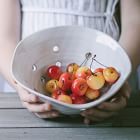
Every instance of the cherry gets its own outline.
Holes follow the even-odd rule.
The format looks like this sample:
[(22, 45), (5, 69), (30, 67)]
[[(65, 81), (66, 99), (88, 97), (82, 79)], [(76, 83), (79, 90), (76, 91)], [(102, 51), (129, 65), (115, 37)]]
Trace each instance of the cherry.
[(52, 98), (57, 99), (59, 95), (66, 95), (66, 94), (62, 89), (59, 89), (55, 90), (52, 94)]
[(72, 102), (74, 104), (82, 104), (86, 103), (86, 97), (84, 96), (76, 96), (75, 94), (71, 94)]
[(58, 80), (60, 76), (62, 73), (62, 72), (61, 68), (55, 65), (51, 65), (53, 66), (48, 67), (46, 73), (49, 78)]
[(104, 69), (102, 68), (98, 68), (94, 70), (94, 73), (101, 72), (102, 72), (102, 74)]
[(73, 81), (73, 77), (71, 73), (66, 72), (62, 74), (59, 79), (59, 86), (62, 90), (67, 91), (71, 89), (71, 86)]
[(79, 96), (83, 96), (85, 94), (88, 87), (86, 80), (82, 78), (78, 78), (73, 81), (71, 89), (73, 93)]
[[(66, 66), (66, 71), (62, 73), (61, 67), (54, 65), (49, 66), (46, 70), (45, 73), (44, 77), (46, 78), (46, 76), (51, 79), (48, 79), (50, 80), (46, 82), (46, 90), (51, 93), (51, 97), (62, 102), (72, 104), (70, 103), (77, 104), (82, 104), (90, 102), (97, 99), (103, 93), (107, 92), (110, 87), (117, 81), (120, 76), (120, 73), (113, 67), (108, 67), (101, 63), (96, 59), (96, 55), (92, 56), (92, 53), (89, 52), (85, 54), (85, 60), (79, 65), (75, 63), (71, 63)], [(93, 62), (95, 62), (102, 66), (98, 68), (96, 68), (93, 72), (91, 67)], [(91, 57), (91, 62), (90, 67), (86, 66), (87, 62)]]

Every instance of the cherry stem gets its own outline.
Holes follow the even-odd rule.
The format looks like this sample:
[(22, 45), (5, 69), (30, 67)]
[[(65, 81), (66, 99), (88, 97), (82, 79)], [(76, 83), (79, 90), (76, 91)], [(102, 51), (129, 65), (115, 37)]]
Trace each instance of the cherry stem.
[(93, 55), (91, 54), (93, 53), (89, 52), (85, 54), (85, 58), (83, 62), (82, 62), (80, 66), (81, 66), (89, 60), (89, 58)]
[(85, 59), (81, 64), (80, 67), (89, 60)]
[(107, 68), (107, 66), (101, 63), (95, 59), (92, 59), (98, 63), (98, 64), (102, 65), (102, 66)]
[(90, 65), (90, 69), (91, 69), (93, 62), (96, 56), (95, 54), (92, 58), (91, 64)]
[(106, 66), (95, 59), (96, 57), (96, 56), (95, 54), (92, 58), (91, 64), (90, 65), (90, 69), (91, 69), (93, 62), (94, 61), (103, 66), (104, 67), (108, 67)]

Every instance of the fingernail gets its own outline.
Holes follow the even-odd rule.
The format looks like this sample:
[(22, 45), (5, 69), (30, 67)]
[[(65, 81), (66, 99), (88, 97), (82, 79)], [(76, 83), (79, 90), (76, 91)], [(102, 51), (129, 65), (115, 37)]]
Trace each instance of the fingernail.
[(55, 112), (53, 112), (52, 115), (52, 117), (58, 117), (59, 115), (59, 113)]
[(45, 104), (45, 110), (47, 111), (51, 111), (52, 107), (50, 104)]
[(36, 102), (37, 100), (36, 96), (31, 95), (31, 100), (32, 102)]

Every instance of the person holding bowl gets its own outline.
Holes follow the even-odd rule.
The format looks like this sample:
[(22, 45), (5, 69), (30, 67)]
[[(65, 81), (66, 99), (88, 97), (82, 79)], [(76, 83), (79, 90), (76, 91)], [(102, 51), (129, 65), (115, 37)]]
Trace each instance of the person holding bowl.
[[(140, 19), (139, 15), (140, 11), (140, 0), (120, 0), (122, 1), (116, 0), (68, 0), (35, 0), (15, 0), (13, 1), (5, 0), (0, 2), (0, 23), (1, 27), (0, 36), (0, 72), (5, 79), (17, 92), (23, 105), (29, 110), (41, 118), (52, 118), (59, 117), (60, 113), (52, 108), (48, 103), (42, 103), (37, 96), (30, 94), (19, 86), (17, 83), (15, 83), (11, 77), (10, 70), (10, 64), (13, 53), (16, 46), (19, 41), (29, 35), (33, 33), (42, 29), (47, 28), (65, 25), (75, 25), (87, 27), (99, 30), (109, 35), (119, 42), (122, 47), (124, 48), (131, 60), (133, 68), (133, 71), (135, 71), (140, 62), (140, 58), (139, 54), (140, 50), (140, 41), (139, 37), (140, 29)], [(91, 108), (81, 113), (84, 118), (84, 123), (97, 122), (102, 121), (119, 113), (126, 105), (131, 93), (131, 89), (130, 85), (126, 82), (116, 96), (109, 100), (101, 104), (95, 108)], [(117, 24), (117, 19), (115, 15), (116, 8), (117, 4), (120, 7), (121, 25)]]

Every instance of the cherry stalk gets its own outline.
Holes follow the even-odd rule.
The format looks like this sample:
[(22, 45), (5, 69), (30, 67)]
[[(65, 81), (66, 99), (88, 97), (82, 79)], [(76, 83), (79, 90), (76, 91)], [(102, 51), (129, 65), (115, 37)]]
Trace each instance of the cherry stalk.
[(92, 57), (92, 53), (90, 52), (89, 52), (85, 54), (85, 58), (83, 62), (81, 63), (80, 67), (84, 64)]
[(97, 60), (95, 59), (96, 57), (96, 53), (92, 58), (92, 60), (90, 65), (90, 69), (91, 69), (93, 62), (94, 61), (101, 65), (102, 66), (106, 68), (107, 68), (107, 66), (101, 63)]

